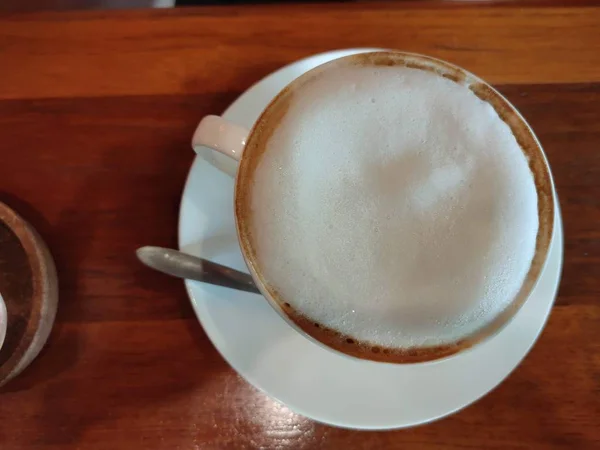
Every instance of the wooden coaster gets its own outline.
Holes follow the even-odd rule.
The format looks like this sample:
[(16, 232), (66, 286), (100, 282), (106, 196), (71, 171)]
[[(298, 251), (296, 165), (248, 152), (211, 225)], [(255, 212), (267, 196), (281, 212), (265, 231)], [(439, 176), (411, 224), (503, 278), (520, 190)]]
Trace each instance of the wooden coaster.
[(58, 282), (54, 262), (47, 247), (34, 228), (26, 222), (5, 204), (0, 201), (0, 292), (6, 304), (8, 315), (7, 331), (4, 343), (0, 349), (0, 386), (17, 375), (29, 365), (38, 354), (46, 342), (55, 318), (58, 300)]

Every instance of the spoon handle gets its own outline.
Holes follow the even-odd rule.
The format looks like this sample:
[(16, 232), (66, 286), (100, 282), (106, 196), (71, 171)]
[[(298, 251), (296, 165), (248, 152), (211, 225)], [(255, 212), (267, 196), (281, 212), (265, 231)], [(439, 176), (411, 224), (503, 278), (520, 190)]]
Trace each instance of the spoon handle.
[(217, 285), (239, 290), (260, 294), (251, 276), (228, 267), (172, 249), (150, 246), (146, 246), (137, 249), (136, 254), (139, 260), (144, 264), (156, 270), (175, 277), (199, 281), (206, 283)]

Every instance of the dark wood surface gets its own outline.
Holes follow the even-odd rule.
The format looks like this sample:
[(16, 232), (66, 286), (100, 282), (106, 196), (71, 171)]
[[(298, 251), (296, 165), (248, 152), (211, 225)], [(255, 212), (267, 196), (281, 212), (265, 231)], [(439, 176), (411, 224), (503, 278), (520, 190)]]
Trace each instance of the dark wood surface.
[[(19, 377), (0, 390), (0, 449), (160, 449), (291, 448), (504, 449), (599, 448), (600, 438), (600, 7), (450, 7), (426, 3), (217, 8), (147, 11), (16, 14), (0, 17), (0, 198), (38, 228), (55, 257), (60, 279), (60, 304), (55, 329), (38, 359)], [(188, 142), (195, 125), (204, 114), (220, 112), (246, 88), (271, 71), (298, 58), (328, 49), (359, 46), (381, 46), (425, 53), (457, 63), (495, 84), (524, 114), (540, 138), (553, 169), (566, 229), (564, 270), (560, 293), (547, 327), (526, 360), (493, 392), (455, 415), (424, 427), (388, 432), (360, 432), (332, 428), (301, 417), (248, 385), (219, 356), (196, 321), (181, 282), (155, 274), (137, 264), (133, 249), (144, 244), (175, 246), (179, 198), (193, 155)]]

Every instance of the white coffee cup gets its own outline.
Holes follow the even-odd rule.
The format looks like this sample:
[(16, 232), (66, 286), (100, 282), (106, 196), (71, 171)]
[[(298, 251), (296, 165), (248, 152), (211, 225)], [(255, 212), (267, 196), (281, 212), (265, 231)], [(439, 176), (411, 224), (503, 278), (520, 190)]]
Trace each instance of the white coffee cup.
[[(242, 253), (256, 285), (277, 312), (302, 334), (332, 349), (350, 356), (377, 361), (397, 363), (409, 363), (427, 361), (443, 358), (463, 351), (485, 340), (496, 333), (510, 321), (525, 302), (536, 283), (547, 257), (554, 219), (554, 205), (552, 185), (548, 166), (539, 143), (528, 125), (512, 105), (486, 83), (459, 67), (425, 56), (385, 51), (349, 56), (323, 65), (298, 78), (285, 88), (267, 107), (251, 131), (230, 123), (218, 116), (206, 116), (198, 125), (192, 140), (193, 149), (201, 155), (207, 146), (240, 162), (235, 183), (235, 208), (236, 224)], [(359, 350), (352, 339), (329, 338), (322, 325), (295, 316), (290, 304), (265, 282), (260, 265), (255, 256), (248, 227), (249, 208), (246, 193), (252, 181), (253, 170), (267, 138), (277, 127), (289, 97), (298, 94), (315, 73), (336, 69), (341, 66), (357, 64), (372, 66), (402, 65), (430, 71), (456, 82), (469, 81), (471, 90), (481, 99), (492, 106), (517, 138), (528, 161), (535, 181), (538, 198), (538, 212), (539, 226), (535, 253), (528, 273), (516, 296), (507, 308), (485, 327), (455, 342), (438, 346), (411, 348), (395, 353), (376, 346), (367, 351)]]
[(0, 349), (2, 348), (6, 334), (7, 330), (8, 315), (5, 303), (1, 294), (0, 295)]

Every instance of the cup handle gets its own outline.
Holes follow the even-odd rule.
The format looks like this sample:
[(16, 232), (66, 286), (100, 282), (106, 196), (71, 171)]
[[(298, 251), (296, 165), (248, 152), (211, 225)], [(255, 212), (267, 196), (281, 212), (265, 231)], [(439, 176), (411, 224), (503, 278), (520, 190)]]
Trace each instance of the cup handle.
[(210, 115), (203, 118), (200, 122), (194, 133), (192, 140), (192, 147), (198, 153), (201, 147), (208, 147), (225, 155), (237, 161), (241, 158), (249, 131), (243, 127), (231, 123), (219, 116)]

